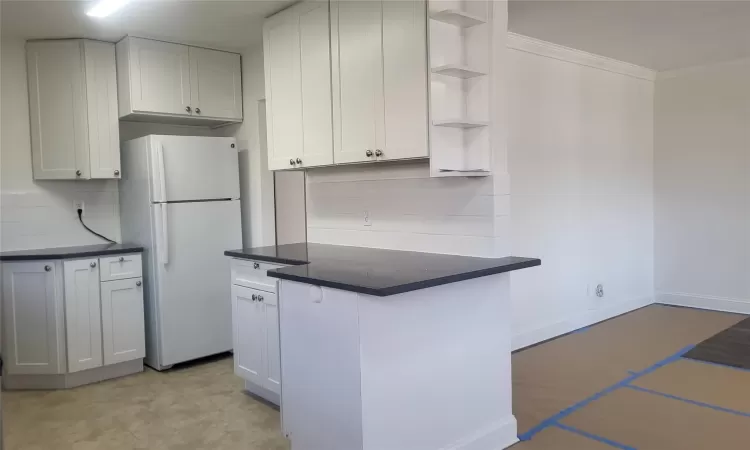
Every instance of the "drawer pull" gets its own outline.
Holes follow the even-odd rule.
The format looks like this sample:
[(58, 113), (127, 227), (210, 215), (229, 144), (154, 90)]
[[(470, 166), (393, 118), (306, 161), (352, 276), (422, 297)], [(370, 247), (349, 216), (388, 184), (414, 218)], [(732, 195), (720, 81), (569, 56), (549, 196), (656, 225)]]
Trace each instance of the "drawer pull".
[(120, 256), (122, 257), (119, 257), (119, 262), (124, 262), (125, 258), (124, 260), (124, 257)]
[(259, 269), (260, 267), (259, 263), (254, 263), (253, 265), (254, 269)]
[(136, 286), (139, 287), (143, 284), (142, 283), (141, 281), (136, 281)]

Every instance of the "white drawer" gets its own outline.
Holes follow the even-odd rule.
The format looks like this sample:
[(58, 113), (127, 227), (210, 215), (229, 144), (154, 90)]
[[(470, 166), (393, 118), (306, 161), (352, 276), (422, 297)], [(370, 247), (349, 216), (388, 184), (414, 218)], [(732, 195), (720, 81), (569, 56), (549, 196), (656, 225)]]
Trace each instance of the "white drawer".
[(140, 254), (128, 254), (124, 255), (117, 255), (109, 257), (100, 257), (100, 282), (132, 278), (142, 277), (142, 263)]
[(257, 261), (239, 259), (233, 258), (231, 261), (231, 270), (232, 284), (252, 288), (264, 290), (268, 292), (276, 292), (277, 278), (272, 278), (267, 276), (267, 271), (285, 266), (281, 265)]

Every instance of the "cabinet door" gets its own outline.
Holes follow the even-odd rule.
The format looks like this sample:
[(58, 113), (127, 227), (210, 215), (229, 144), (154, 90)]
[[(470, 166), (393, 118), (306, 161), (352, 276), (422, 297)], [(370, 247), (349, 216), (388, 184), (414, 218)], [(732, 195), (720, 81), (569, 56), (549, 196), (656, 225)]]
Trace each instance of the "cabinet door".
[(195, 116), (234, 119), (242, 119), (241, 56), (238, 54), (195, 47), (189, 47), (191, 106)]
[(385, 143), (378, 160), (386, 160), (425, 157), (429, 154), (428, 148), (427, 45), (426, 1), (382, 1), (383, 9), (383, 74), (385, 109)]
[(84, 46), (87, 102), (90, 163), (90, 178), (115, 179), (120, 178), (120, 150), (116, 75), (115, 46), (111, 43), (86, 40)]
[(35, 179), (72, 179), (89, 177), (87, 122), (85, 82), (82, 47), (82, 40), (60, 40), (58, 41), (30, 42), (26, 45), (27, 55), (33, 173)]
[(65, 372), (64, 355), (65, 337), (64, 337), (62, 281), (59, 277), (60, 268), (59, 263), (45, 262), (3, 263), (3, 349), (4, 366), (8, 374), (57, 374)]
[(278, 394), (281, 394), (281, 371), (280, 352), (279, 329), (278, 303), (276, 294), (271, 293), (259, 292), (260, 300), (263, 305), (265, 341), (263, 358), (265, 369), (264, 387), (269, 390)]
[(382, 41), (383, 40), (382, 17), (383, 10), (381, 1), (343, 1), (331, 3), (332, 42), (333, 54), (332, 62), (333, 96), (334, 162), (341, 163), (375, 160), (374, 156), (367, 156), (367, 152), (383, 148), (385, 143), (384, 116)]
[(65, 322), (67, 341), (68, 372), (76, 372), (102, 366), (102, 338), (99, 278), (98, 259), (86, 259), (67, 261), (63, 262), (65, 299)]
[(266, 20), (264, 24), (264, 53), (267, 127), (267, 141), (269, 160), (269, 168), (273, 170), (328, 165), (333, 163), (331, 77), (330, 28), (329, 6), (327, 2), (311, 1), (296, 5)]
[(234, 351), (234, 361), (235, 373), (242, 378), (259, 386), (264, 386), (265, 370), (263, 365), (264, 329), (264, 323), (263, 304), (256, 299), (260, 291), (240, 286), (232, 285), (232, 296), (234, 339), (233, 345)]
[(145, 357), (145, 327), (142, 278), (132, 278), (101, 283), (101, 311), (102, 323), (103, 361), (105, 365), (113, 364)]
[(130, 60), (131, 94), (132, 109), (136, 111), (183, 115), (190, 115), (185, 109), (191, 106), (190, 99), (189, 46), (158, 41), (136, 38), (129, 38), (130, 42)]

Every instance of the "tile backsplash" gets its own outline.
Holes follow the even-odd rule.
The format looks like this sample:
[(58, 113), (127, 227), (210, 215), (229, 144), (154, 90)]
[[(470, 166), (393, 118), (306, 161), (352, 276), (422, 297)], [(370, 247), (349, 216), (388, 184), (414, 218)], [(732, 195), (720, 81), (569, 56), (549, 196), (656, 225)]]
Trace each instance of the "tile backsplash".
[(83, 201), (85, 205), (84, 221), (92, 229), (116, 241), (120, 241), (119, 198), (117, 181), (104, 181), (92, 180), (88, 181), (37, 181), (30, 190), (4, 190), (0, 195), (0, 250), (4, 251), (103, 243), (104, 241), (85, 230), (79, 222), (74, 206), (74, 201)]

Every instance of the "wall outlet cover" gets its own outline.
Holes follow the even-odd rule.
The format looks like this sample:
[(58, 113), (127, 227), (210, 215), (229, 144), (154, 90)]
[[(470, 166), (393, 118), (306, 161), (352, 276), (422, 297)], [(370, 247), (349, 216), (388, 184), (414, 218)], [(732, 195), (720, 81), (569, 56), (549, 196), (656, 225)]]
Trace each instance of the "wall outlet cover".
[(364, 223), (362, 224), (365, 226), (371, 226), (372, 224), (370, 215), (369, 211), (364, 211), (363, 216)]
[(82, 210), (82, 212), (81, 216), (85, 216), (85, 203), (82, 201), (75, 200), (73, 203), (74, 209), (74, 213), (77, 215), (78, 208)]

